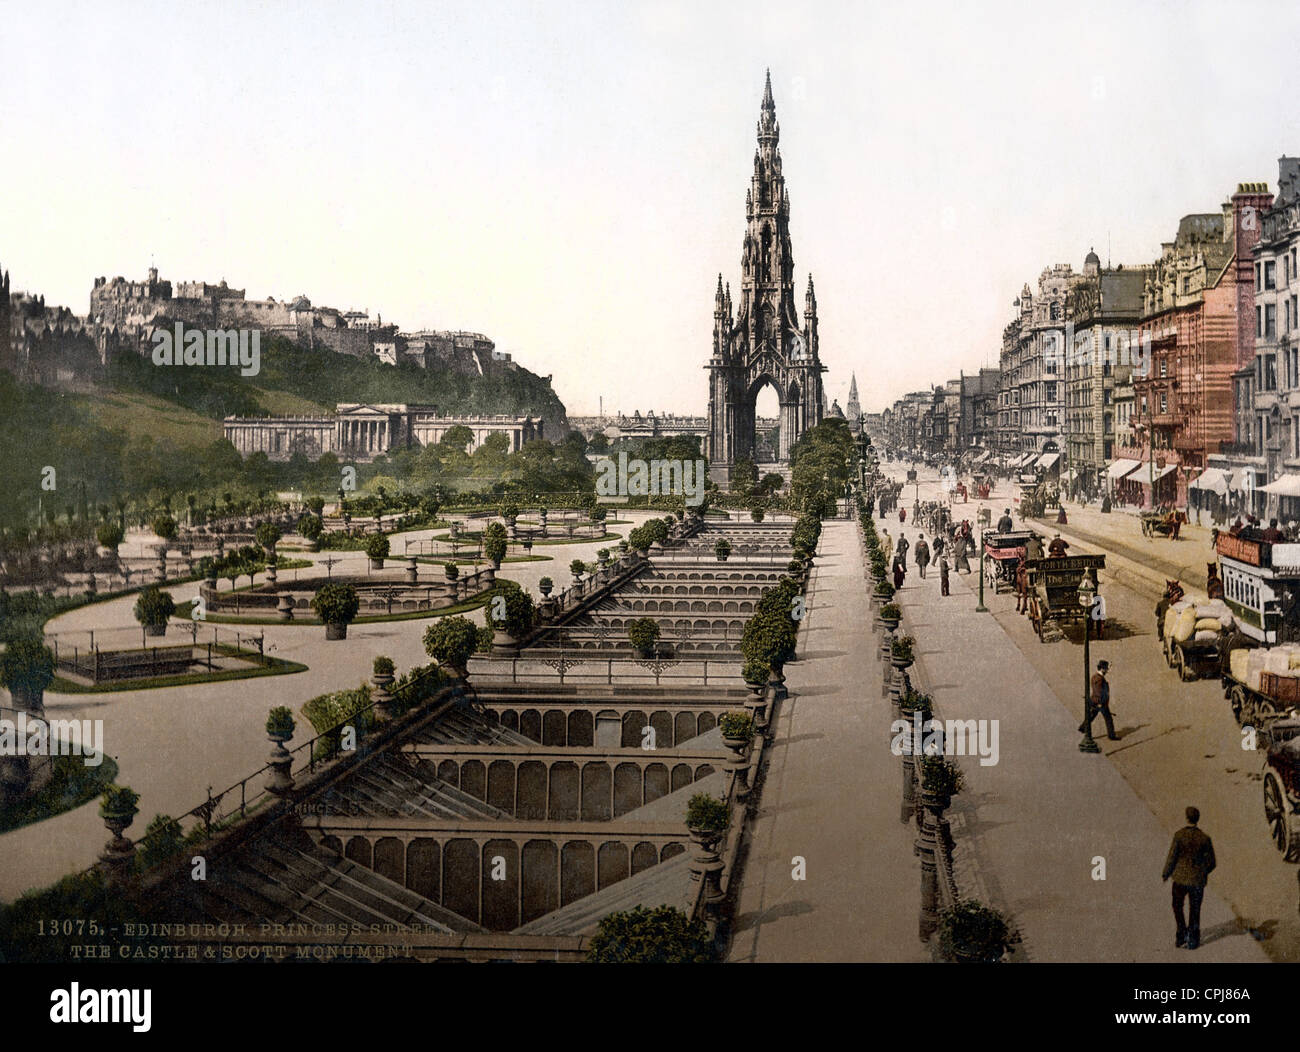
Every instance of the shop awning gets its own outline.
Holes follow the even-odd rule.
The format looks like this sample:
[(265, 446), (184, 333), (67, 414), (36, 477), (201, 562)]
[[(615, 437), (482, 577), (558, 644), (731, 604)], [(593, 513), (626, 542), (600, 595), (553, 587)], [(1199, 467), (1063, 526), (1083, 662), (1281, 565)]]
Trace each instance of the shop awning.
[(1189, 491), (1194, 489), (1212, 492), (1221, 496), (1226, 496), (1229, 488), (1229, 480), (1226, 472), (1221, 469), (1210, 467), (1188, 485)]
[(1252, 467), (1244, 467), (1234, 473), (1230, 480), (1230, 488), (1235, 491), (1246, 492), (1258, 488), (1257, 483), (1256, 469)]
[(1279, 496), (1292, 497), (1300, 497), (1300, 475), (1290, 474), (1284, 474), (1268, 485), (1258, 487), (1261, 491)]
[(1036, 466), (1043, 469), (1049, 470), (1056, 464), (1059, 459), (1059, 453), (1044, 453), (1037, 459)]
[(1144, 466), (1142, 470), (1134, 471), (1129, 477), (1129, 481), (1135, 481), (1141, 484), (1148, 485), (1159, 481), (1177, 470), (1177, 465), (1170, 464), (1162, 468), (1156, 468), (1152, 471), (1150, 465)]
[(1140, 466), (1140, 462), (1135, 460), (1125, 459), (1118, 459), (1107, 468), (1107, 477), (1113, 481), (1119, 480)]

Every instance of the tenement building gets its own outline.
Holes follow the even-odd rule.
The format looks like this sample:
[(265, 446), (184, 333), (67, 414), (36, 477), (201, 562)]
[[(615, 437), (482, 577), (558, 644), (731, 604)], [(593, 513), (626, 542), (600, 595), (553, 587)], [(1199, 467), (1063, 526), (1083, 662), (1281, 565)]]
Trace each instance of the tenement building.
[(1130, 381), (1135, 367), (1141, 372), (1145, 361), (1138, 331), (1145, 278), (1144, 268), (1102, 267), (1098, 256), (1091, 250), (1085, 260), (1083, 274), (1070, 283), (1067, 298), (1067, 359), (1065, 365), (1065, 420), (1067, 476), (1073, 490), (1093, 497), (1102, 491), (1107, 469), (1115, 454), (1117, 421), (1113, 392)]
[(1262, 216), (1260, 239), (1254, 250), (1253, 269), (1255, 344), (1253, 400), (1246, 408), (1255, 421), (1241, 437), (1252, 442), (1254, 456), (1262, 458), (1268, 481), (1268, 498), (1263, 513), (1287, 519), (1300, 519), (1300, 268), (1300, 158), (1283, 157), (1279, 161), (1278, 194), (1272, 205)]
[(1273, 202), (1265, 183), (1244, 183), (1218, 213), (1188, 215), (1181, 219), (1175, 241), (1163, 244), (1160, 259), (1149, 269), (1144, 287), (1141, 340), (1150, 342), (1150, 366), (1145, 377), (1135, 377), (1134, 445), (1120, 450), (1120, 456), (1143, 463), (1123, 480), (1130, 496), (1147, 506), (1186, 503), (1189, 483), (1234, 443), (1236, 430), (1233, 396), (1234, 373), (1254, 362), (1255, 314), (1252, 251), (1261, 231), (1258, 218)]
[(435, 407), (424, 405), (339, 403), (334, 414), (315, 416), (260, 417), (227, 417), (224, 422), (224, 435), (244, 457), (260, 451), (275, 461), (287, 460), (300, 453), (312, 461), (327, 453), (365, 463), (397, 449), (437, 444), (452, 427), (466, 427), (472, 436), (466, 451), (476, 450), (491, 434), (504, 434), (509, 441), (508, 452), (516, 452), (544, 435), (544, 422), (541, 417), (500, 415), (484, 416), (439, 415)]

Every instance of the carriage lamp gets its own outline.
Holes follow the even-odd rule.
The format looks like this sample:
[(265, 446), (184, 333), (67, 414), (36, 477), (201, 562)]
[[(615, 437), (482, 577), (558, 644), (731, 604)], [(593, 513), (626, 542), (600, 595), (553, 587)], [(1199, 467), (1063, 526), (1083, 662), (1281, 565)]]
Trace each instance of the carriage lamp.
[(1090, 652), (1089, 648), (1092, 611), (1097, 591), (1089, 573), (1085, 572), (1078, 588), (1078, 598), (1080, 605), (1085, 610), (1084, 623), (1084, 704), (1083, 737), (1078, 746), (1079, 751), (1086, 753), (1100, 753), (1100, 749), (1091, 733)]

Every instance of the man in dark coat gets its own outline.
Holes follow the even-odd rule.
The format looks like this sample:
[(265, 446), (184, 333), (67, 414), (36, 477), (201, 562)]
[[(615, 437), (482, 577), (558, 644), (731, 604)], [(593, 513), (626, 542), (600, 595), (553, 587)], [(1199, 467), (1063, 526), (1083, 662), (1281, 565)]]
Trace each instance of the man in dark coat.
[[(1190, 805), (1185, 812), (1188, 824), (1174, 834), (1161, 880), (1173, 878), (1172, 891), (1172, 903), (1177, 925), (1176, 946), (1194, 950), (1200, 945), (1200, 911), (1208, 876), (1217, 865), (1211, 838), (1198, 829), (1199, 809)], [(1187, 919), (1184, 919), (1184, 901), (1188, 901)]]
[(1092, 676), (1090, 694), (1089, 714), (1085, 724), (1081, 724), (1078, 730), (1082, 733), (1086, 729), (1091, 733), (1090, 728), (1097, 715), (1102, 715), (1107, 729), (1107, 737), (1111, 740), (1119, 740), (1114, 727), (1113, 715), (1109, 707), (1109, 684), (1106, 678), (1109, 666), (1108, 661), (1102, 660), (1098, 664), (1096, 673)]
[(926, 568), (930, 560), (930, 549), (923, 535), (921, 535), (914, 549), (914, 560), (917, 567), (921, 579), (925, 579), (925, 574)]
[(1006, 508), (1002, 517), (997, 522), (997, 533), (1007, 533), (1013, 531), (1013, 521), (1010, 513), (1010, 509)]

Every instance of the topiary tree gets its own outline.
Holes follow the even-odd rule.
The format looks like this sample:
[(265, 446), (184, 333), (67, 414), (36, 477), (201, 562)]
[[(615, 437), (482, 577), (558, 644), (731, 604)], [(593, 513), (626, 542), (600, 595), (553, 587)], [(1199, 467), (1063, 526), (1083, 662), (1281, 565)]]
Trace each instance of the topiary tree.
[(258, 525), (255, 532), (255, 538), (268, 556), (274, 554), (276, 546), (282, 537), (282, 532), (276, 524), (271, 522), (265, 522)]
[(629, 622), (627, 626), (628, 638), (632, 645), (639, 651), (647, 654), (653, 652), (661, 632), (660, 627), (654, 619), (648, 618), (638, 618)]
[[(504, 599), (504, 604), (490, 602), (488, 608), (488, 621), (496, 629), (502, 631), (517, 640), (525, 637), (532, 629), (535, 617), (535, 606), (532, 598), (523, 588), (513, 581), (501, 581), (498, 585), (498, 595)], [(503, 617), (496, 616), (496, 611), (504, 605)]]
[(151, 524), (152, 531), (163, 541), (169, 541), (175, 536), (177, 527), (176, 520), (167, 514), (164, 514), (154, 519)]
[(96, 529), (96, 536), (98, 543), (103, 547), (115, 551), (124, 539), (124, 532), (118, 524), (105, 522)]
[(141, 590), (133, 609), (134, 616), (150, 635), (161, 635), (176, 608), (174, 600), (170, 593), (162, 591), (155, 585), (150, 585)]
[(283, 737), (284, 741), (292, 737), (296, 726), (291, 710), (285, 706), (278, 706), (269, 710), (265, 728), (268, 735), (274, 737)]
[(579, 580), (586, 571), (588, 566), (580, 559), (575, 559), (571, 561), (569, 569), (575, 581)]
[(442, 666), (452, 669), (462, 676), (466, 674), (468, 660), (475, 651), (478, 641), (478, 630), (473, 622), (462, 616), (442, 617), (434, 624), (429, 626), (424, 633), (423, 642), (426, 652)]
[(732, 551), (732, 545), (725, 539), (720, 539), (715, 543), (714, 550), (715, 557), (722, 562), (726, 562)]
[(706, 793), (697, 793), (690, 798), (685, 817), (686, 825), (693, 831), (709, 833), (718, 833), (726, 829), (729, 822), (729, 812), (726, 802)]
[(612, 913), (602, 918), (589, 947), (587, 960), (592, 963), (681, 964), (686, 963), (711, 963), (715, 958), (715, 947), (706, 927), (700, 920), (690, 921), (684, 913), (674, 907), (663, 905), (653, 909), (639, 906), (632, 910)]
[(486, 527), (483, 541), (485, 557), (491, 561), (495, 567), (499, 567), (506, 556), (508, 549), (507, 531), (501, 523), (493, 522)]
[(519, 509), (517, 505), (513, 503), (506, 503), (501, 510), (501, 516), (509, 523), (516, 521), (519, 515)]
[(378, 568), (382, 568), (384, 561), (390, 553), (390, 542), (387, 536), (381, 533), (368, 538), (365, 545), (365, 551), (370, 561)]
[(43, 692), (53, 679), (56, 667), (53, 652), (44, 643), (42, 639), (32, 636), (22, 636), (8, 642), (0, 659), (0, 682), (10, 693), (16, 706), (37, 713), (43, 711)]
[(347, 626), (355, 619), (359, 610), (359, 596), (354, 586), (348, 584), (328, 582), (315, 593), (310, 604), (312, 609), (326, 626), (327, 630), (326, 639), (346, 639)]

